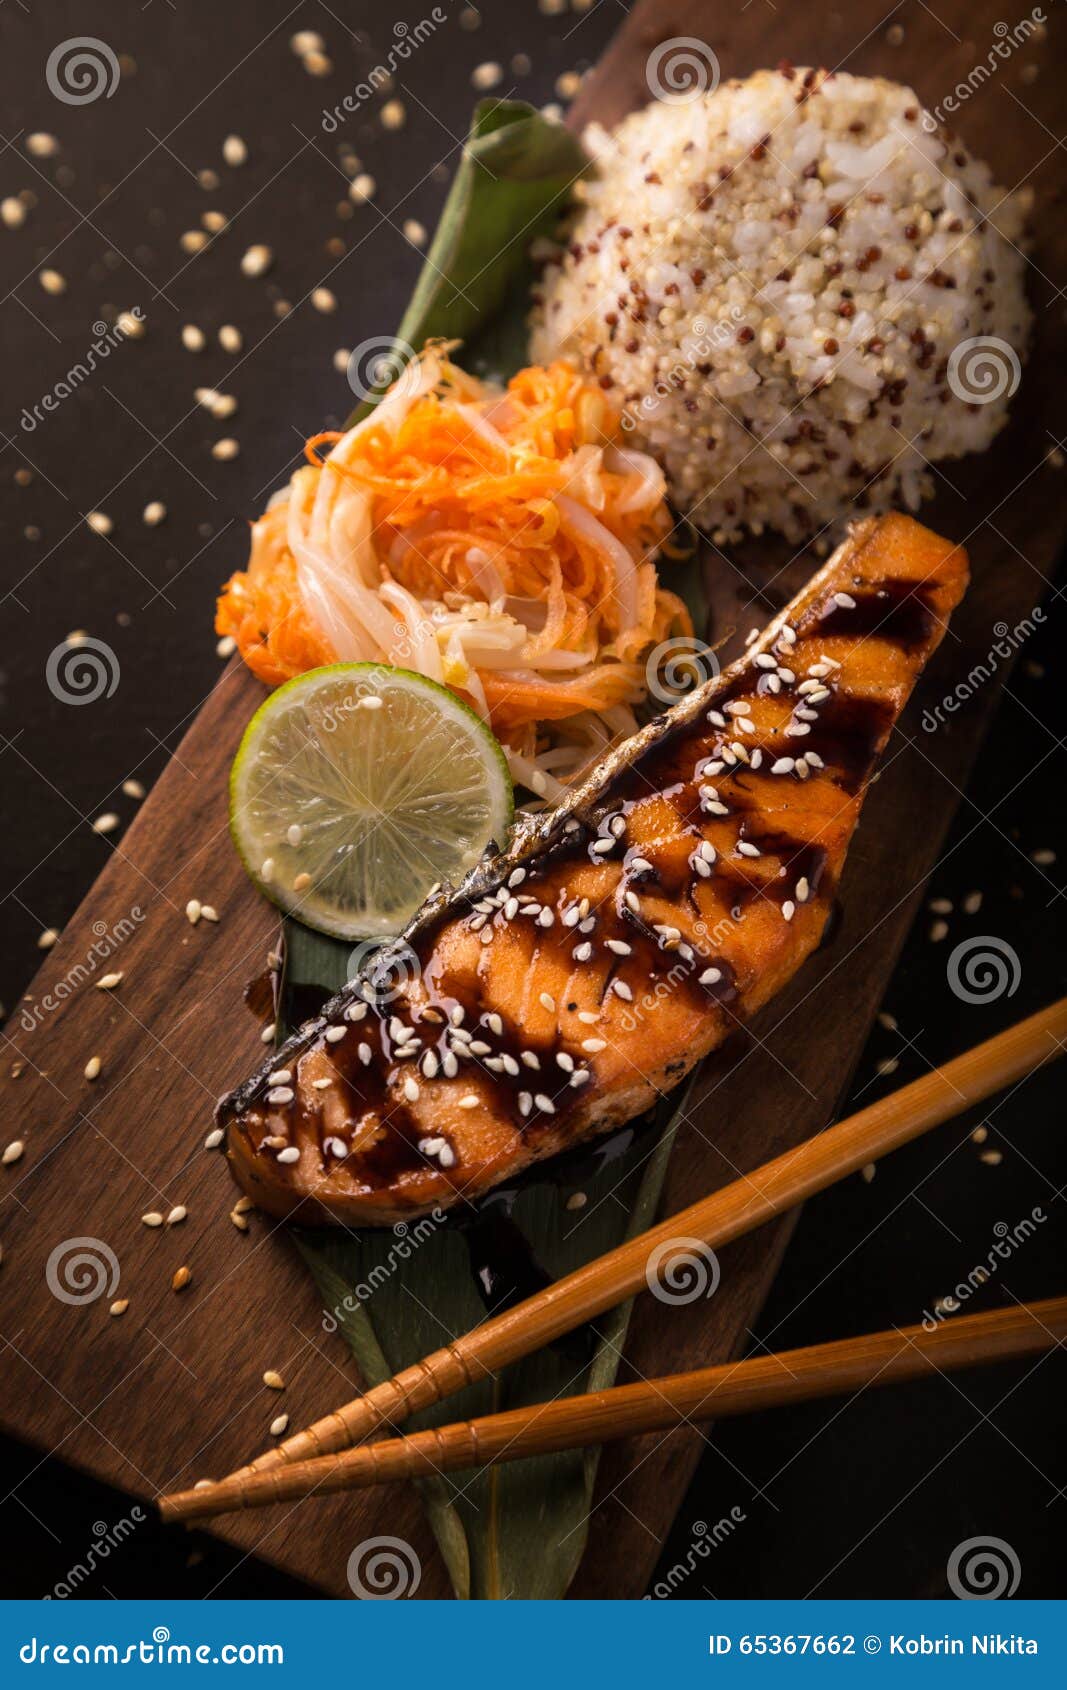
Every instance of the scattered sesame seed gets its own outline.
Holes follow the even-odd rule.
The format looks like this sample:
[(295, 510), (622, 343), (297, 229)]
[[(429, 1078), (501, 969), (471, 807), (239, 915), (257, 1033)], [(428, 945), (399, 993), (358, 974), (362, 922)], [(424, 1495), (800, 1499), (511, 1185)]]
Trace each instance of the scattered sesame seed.
[(287, 1146), (277, 1151), (276, 1156), (277, 1162), (284, 1165), (291, 1165), (299, 1161), (300, 1152), (297, 1146)]
[(181, 249), (191, 254), (201, 251), (207, 246), (209, 237), (202, 229), (193, 229), (182, 232), (179, 242)]
[(585, 1207), (588, 1201), (587, 1194), (582, 1191), (578, 1191), (571, 1194), (566, 1200), (565, 1207), (568, 1211), (576, 1211)]
[(241, 260), (241, 270), (248, 277), (258, 277), (267, 273), (273, 265), (274, 257), (272, 249), (264, 244), (256, 244), (247, 249)]
[(899, 1067), (899, 1058), (895, 1057), (880, 1059), (876, 1065), (876, 1072), (881, 1076), (888, 1076), (896, 1072)]
[(240, 331), (233, 325), (225, 324), (218, 329), (218, 341), (223, 350), (232, 353), (240, 352), (243, 345), (243, 338)]
[(876, 1164), (871, 1162), (864, 1165), (861, 1171), (861, 1175), (865, 1183), (869, 1184), (873, 1181), (876, 1171)]
[(212, 456), (218, 461), (231, 461), (239, 455), (240, 448), (238, 443), (235, 439), (227, 437), (216, 441), (211, 448)]
[(197, 898), (192, 898), (187, 901), (185, 908), (185, 916), (191, 925), (196, 925), (201, 918), (202, 910), (202, 906)]
[(479, 1103), (479, 1099), (476, 1094), (467, 1094), (459, 1100), (459, 1107), (466, 1110), (472, 1109), (478, 1107)]
[(96, 989), (108, 991), (115, 990), (122, 981), (124, 977), (124, 971), (116, 971), (104, 975), (96, 983)]
[(471, 75), (471, 84), (477, 90), (484, 91), (495, 87), (503, 78), (502, 66), (494, 61), (486, 61), (476, 66)]
[(24, 1141), (17, 1139), (8, 1143), (0, 1157), (0, 1165), (10, 1166), (20, 1160), (24, 1152), (25, 1146)]
[(92, 1081), (98, 1078), (102, 1069), (102, 1059), (98, 1056), (92, 1056), (86, 1064), (84, 1070), (84, 1076), (86, 1080)]
[(192, 1276), (191, 1269), (187, 1266), (183, 1264), (174, 1274), (171, 1281), (172, 1289), (176, 1292), (180, 1292), (190, 1283)]
[(171, 1226), (179, 1224), (185, 1220), (187, 1216), (187, 1210), (185, 1206), (181, 1205), (175, 1205), (168, 1213), (166, 1217), (166, 1225)]
[(970, 1136), (972, 1141), (979, 1144), (984, 1143), (988, 1137), (988, 1128), (983, 1123), (974, 1128)]
[(206, 344), (206, 337), (201, 329), (196, 324), (184, 324), (181, 330), (181, 337), (182, 343), (186, 350), (194, 352), (202, 351)]
[(368, 173), (361, 173), (354, 178), (349, 187), (349, 199), (358, 204), (363, 204), (368, 202), (375, 196), (377, 185), (374, 177)]
[(269, 1369), (264, 1372), (262, 1377), (264, 1385), (269, 1389), (279, 1391), (285, 1388), (285, 1382), (283, 1377), (277, 1370)]
[(214, 1150), (220, 1146), (225, 1135), (223, 1129), (220, 1127), (212, 1130), (206, 1137), (204, 1141), (204, 1148), (207, 1150)]
[(99, 835), (105, 835), (110, 833), (120, 826), (121, 818), (114, 812), (105, 812), (96, 818), (92, 824), (92, 831)]
[(93, 511), (87, 515), (86, 522), (90, 529), (103, 536), (107, 536), (112, 532), (113, 526), (112, 519), (102, 512)]
[(22, 200), (15, 196), (7, 196), (0, 204), (0, 218), (7, 227), (14, 228), (22, 225), (26, 217), (26, 208)]
[(936, 943), (942, 941), (947, 935), (949, 931), (948, 923), (944, 919), (940, 919), (933, 922), (929, 929), (928, 937), (930, 941)]
[(52, 928), (47, 928), (38, 936), (37, 943), (38, 949), (47, 950), (53, 947), (59, 938), (59, 930)]
[(272, 1436), (279, 1437), (283, 1435), (287, 1429), (289, 1422), (289, 1417), (286, 1413), (278, 1416), (271, 1422), (269, 1430)]
[(47, 268), (40, 271), (38, 279), (44, 291), (54, 296), (62, 295), (66, 290), (67, 282), (63, 275), (55, 269)]
[(326, 46), (322, 37), (318, 32), (311, 30), (301, 30), (294, 33), (290, 39), (290, 49), (297, 56), (302, 58), (313, 52), (322, 52)]
[(1003, 1153), (995, 1148), (987, 1151), (982, 1152), (979, 1159), (983, 1164), (991, 1166), (996, 1166), (1001, 1164), (1003, 1160)]
[(324, 314), (329, 314), (336, 310), (337, 304), (336, 297), (331, 290), (323, 286), (319, 286), (312, 290), (310, 300), (313, 308)]
[(542, 1007), (546, 1009), (549, 1013), (555, 1013), (556, 1009), (556, 1001), (550, 994), (546, 992), (539, 993), (539, 1001)]
[(420, 248), (425, 245), (427, 238), (427, 231), (424, 225), (416, 219), (408, 219), (403, 224), (402, 231), (406, 239), (412, 244)]
[(400, 99), (391, 99), (384, 104), (380, 113), (380, 120), (384, 128), (393, 131), (402, 128), (406, 120), (406, 109)]
[(1056, 863), (1057, 858), (1055, 850), (1047, 848), (1042, 848), (1031, 852), (1031, 861), (1038, 866), (1050, 866)]

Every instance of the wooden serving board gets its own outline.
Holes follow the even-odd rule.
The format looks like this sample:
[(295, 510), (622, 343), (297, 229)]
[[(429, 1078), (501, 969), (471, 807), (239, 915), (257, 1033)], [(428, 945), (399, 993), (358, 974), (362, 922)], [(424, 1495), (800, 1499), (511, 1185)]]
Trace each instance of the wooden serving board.
[[(232, 1468), (266, 1445), (269, 1420), (284, 1408), (301, 1425), (350, 1396), (357, 1381), (342, 1338), (325, 1334), (311, 1282), (282, 1228), (256, 1215), (243, 1235), (227, 1219), (235, 1195), (220, 1155), (202, 1149), (215, 1097), (257, 1063), (263, 1050), (241, 994), (277, 936), (271, 912), (247, 884), (227, 837), (226, 775), (234, 747), (262, 692), (240, 668), (221, 680), (140, 814), (10, 1021), (2, 1084), (4, 1139), (25, 1138), (24, 1159), (0, 1173), (0, 1419), (8, 1432), (142, 1498)], [(1037, 338), (1010, 429), (982, 460), (949, 466), (925, 520), (970, 549), (975, 583), (889, 752), (850, 856), (835, 935), (744, 1040), (709, 1064), (700, 1102), (674, 1150), (663, 1211), (670, 1212), (826, 1125), (848, 1080), (1007, 671), (1006, 663), (936, 733), (922, 730), (923, 710), (947, 694), (1043, 596), (1063, 532), (1061, 480), (1045, 459), (1056, 438), (1054, 403), (1064, 365), (1063, 305), (1048, 308), (1067, 239), (1055, 198), (1062, 171), (1052, 131), (1062, 40), (1022, 48), (959, 110), (958, 127), (1004, 185), (1033, 187), (1037, 237), (1030, 274)], [(584, 88), (575, 118), (612, 121), (646, 97), (645, 61), (659, 40), (692, 36), (711, 45), (726, 77), (789, 59), (909, 80), (932, 107), (990, 51), (999, 14), (991, 0), (938, 0), (938, 7), (859, 0), (837, 12), (813, 5), (734, 8), (691, 0), (644, 0)], [(604, 1458), (588, 1553), (573, 1593), (587, 1597), (640, 1596), (703, 1445), (689, 1429), (609, 1448)], [(404, 1537), (422, 1559), (421, 1597), (447, 1595), (447, 1580), (413, 1491), (325, 1499), (221, 1523), (220, 1535), (332, 1594), (347, 1595), (347, 1556), (366, 1537)], [(647, 1376), (726, 1358), (741, 1348), (789, 1237), (786, 1221), (729, 1247), (717, 1296), (679, 1309), (638, 1302), (627, 1352), (634, 1371)], [(775, 577), (766, 558), (743, 552), (711, 562), (718, 633), (765, 619), (813, 565), (805, 558)], [(51, 1253), (76, 1239), (100, 1240), (117, 1261), (128, 1312), (110, 1319), (107, 1297), (83, 1304), (57, 1299), (48, 1286)], [(190, 927), (182, 911), (191, 896), (216, 905), (221, 922)], [(189, 1215), (181, 1224), (149, 1231), (139, 1216), (182, 1203)], [(106, 1060), (102, 1078), (87, 1083), (83, 1065), (96, 1052)], [(285, 1375), (284, 1396), (262, 1386), (268, 1367)], [(115, 992), (95, 989), (102, 972), (123, 970)], [(192, 1283), (175, 1293), (170, 1279), (188, 1264)], [(903, 42), (890, 44), (888, 26), (903, 26)]]

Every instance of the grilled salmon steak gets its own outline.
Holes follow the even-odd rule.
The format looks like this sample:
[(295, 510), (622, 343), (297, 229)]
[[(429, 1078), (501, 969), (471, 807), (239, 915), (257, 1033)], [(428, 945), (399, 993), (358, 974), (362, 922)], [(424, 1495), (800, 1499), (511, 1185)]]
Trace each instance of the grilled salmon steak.
[(967, 585), (966, 554), (904, 516), (865, 520), (740, 658), (618, 748), (552, 812), (524, 820), (508, 850), (488, 854), (457, 891), (438, 891), (394, 941), (251, 1079), (219, 1105), (233, 1174), (259, 1208), (308, 1223), (383, 1224), (475, 1197), (529, 1165), (635, 1117), (772, 998), (819, 943), (875, 760)]

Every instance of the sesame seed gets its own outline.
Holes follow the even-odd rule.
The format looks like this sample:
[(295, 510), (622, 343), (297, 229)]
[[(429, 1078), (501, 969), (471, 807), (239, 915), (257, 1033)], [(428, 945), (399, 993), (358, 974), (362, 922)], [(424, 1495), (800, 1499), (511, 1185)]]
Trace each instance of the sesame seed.
[(494, 61), (486, 61), (476, 66), (471, 75), (471, 84), (475, 90), (486, 91), (496, 86), (503, 79), (503, 71), (501, 65)]
[(616, 979), (613, 983), (613, 989), (618, 996), (625, 1001), (632, 1001), (633, 995), (632, 991), (628, 984), (620, 979)]
[(294, 1146), (288, 1146), (277, 1151), (276, 1156), (278, 1163), (285, 1165), (291, 1165), (299, 1161), (300, 1157), (300, 1152), (298, 1147)]
[(96, 984), (96, 988), (100, 990), (110, 991), (116, 989), (125, 976), (122, 970), (104, 975)]
[(196, 925), (200, 919), (202, 911), (200, 901), (192, 897), (187, 903), (185, 907), (185, 914), (187, 919), (192, 925)]
[(632, 947), (624, 941), (615, 939), (608, 939), (606, 942), (608, 948), (617, 955), (622, 956), (629, 956), (632, 952)]
[(699, 984), (707, 986), (718, 983), (722, 977), (722, 972), (719, 968), (713, 967), (708, 967), (699, 977)]
[(157, 1228), (163, 1225), (164, 1221), (164, 1216), (159, 1211), (150, 1211), (142, 1215), (141, 1220), (143, 1225), (150, 1228)]
[(413, 1103), (418, 1102), (420, 1095), (420, 1089), (418, 1084), (410, 1075), (404, 1079), (403, 1090), (403, 1095), (407, 1101)]
[(536, 1070), (540, 1070), (540, 1061), (538, 1055), (534, 1052), (530, 1050), (523, 1050), (520, 1054), (520, 1058), (523, 1064), (529, 1068)]
[(328, 1027), (325, 1031), (324, 1038), (327, 1043), (336, 1043), (343, 1039), (347, 1030), (344, 1025), (335, 1025)]
[(25, 220), (26, 214), (26, 208), (22, 201), (16, 196), (7, 196), (0, 204), (0, 216), (7, 227), (15, 228), (21, 226)]
[(54, 296), (62, 295), (66, 290), (67, 284), (65, 277), (55, 269), (45, 268), (40, 271), (39, 280), (43, 290)]
[(230, 436), (214, 442), (211, 449), (211, 454), (217, 461), (231, 461), (239, 455), (240, 448), (238, 442)]
[(247, 277), (258, 277), (267, 273), (273, 264), (274, 258), (272, 249), (264, 244), (256, 244), (247, 249), (241, 260), (241, 270)]
[(466, 1110), (477, 1108), (479, 1104), (479, 1097), (475, 1094), (467, 1094), (459, 1100), (459, 1107)]
[(848, 592), (838, 591), (833, 596), (833, 603), (840, 608), (848, 610), (856, 608), (856, 601)]
[(556, 1011), (556, 1003), (554, 998), (547, 992), (543, 992), (539, 994), (539, 1001), (542, 1007), (552, 1014)]
[(52, 928), (47, 928), (38, 936), (37, 943), (38, 948), (45, 950), (51, 949), (59, 939), (59, 930)]
[(368, 173), (361, 173), (354, 178), (349, 187), (349, 196), (352, 201), (358, 204), (364, 204), (370, 201), (376, 192), (377, 185), (374, 177)]
[(224, 140), (222, 146), (222, 155), (225, 163), (230, 166), (236, 168), (244, 164), (248, 156), (246, 144), (241, 137), (235, 134), (230, 134)]
[(226, 324), (220, 327), (218, 331), (218, 338), (220, 346), (227, 352), (234, 353), (241, 351), (243, 344), (243, 337), (237, 326)]
[(185, 1220), (187, 1216), (187, 1209), (182, 1205), (175, 1205), (168, 1213), (166, 1217), (166, 1225), (171, 1226), (179, 1224)]
[(947, 935), (949, 931), (948, 923), (941, 918), (932, 923), (929, 930), (928, 937), (930, 941), (936, 943), (942, 941)]
[(555, 1106), (551, 1099), (545, 1094), (535, 1094), (534, 1101), (538, 1109), (547, 1114), (555, 1114)]
[(797, 882), (795, 890), (795, 895), (798, 902), (806, 902), (810, 894), (810, 884), (807, 877), (801, 877)]
[[(365, 1042), (361, 1042), (357, 1048), (357, 1054), (362, 1065), (366, 1066), (370, 1065), (372, 1058), (372, 1051), (370, 1045)], [(445, 1060), (445, 1071), (448, 1072), (447, 1061), (447, 1057)]]
[(283, 1435), (287, 1428), (289, 1423), (289, 1417), (286, 1413), (276, 1417), (271, 1423), (269, 1429), (271, 1435), (277, 1437)]
[(212, 1130), (206, 1137), (204, 1141), (204, 1149), (211, 1150), (218, 1148), (221, 1144), (225, 1135), (224, 1130), (220, 1127)]
[(279, 1086), (268, 1091), (266, 1095), (266, 1102), (273, 1106), (282, 1107), (286, 1106), (294, 1101), (295, 1095), (294, 1090), (288, 1086)]
[(525, 1117), (530, 1114), (533, 1104), (533, 1097), (528, 1091), (524, 1091), (519, 1094), (518, 1102), (520, 1114)]
[(120, 1317), (125, 1313), (129, 1306), (129, 1299), (117, 1299), (110, 1304), (109, 1309), (109, 1315), (112, 1317)]
[(782, 905), (782, 912), (783, 918), (787, 921), (791, 921), (795, 913), (796, 906), (793, 900), (785, 900)]
[(598, 1038), (587, 1038), (581, 1042), (581, 1047), (583, 1051), (592, 1054), (596, 1054), (606, 1048), (606, 1041)]
[(758, 858), (762, 854), (757, 846), (748, 841), (738, 841), (737, 848), (738, 853), (750, 858)]
[(98, 1078), (101, 1072), (102, 1066), (102, 1059), (98, 1056), (92, 1056), (86, 1064), (84, 1070), (84, 1076), (88, 1081), (92, 1081)]
[(561, 1051), (556, 1053), (556, 1059), (558, 1066), (566, 1072), (573, 1072), (574, 1068), (574, 1060), (567, 1052)]
[(323, 286), (319, 286), (312, 290), (310, 297), (310, 301), (314, 309), (324, 314), (329, 314), (336, 310), (337, 304), (336, 297), (331, 290)]
[(120, 824), (121, 819), (116, 813), (108, 812), (97, 817), (92, 824), (92, 831), (99, 835), (105, 835), (115, 830)]
[(196, 324), (185, 324), (181, 330), (181, 337), (182, 343), (186, 350), (194, 352), (202, 351), (206, 344), (206, 338), (202, 330)]
[(188, 1266), (184, 1265), (177, 1269), (171, 1280), (172, 1289), (176, 1292), (180, 1292), (191, 1282), (192, 1276), (191, 1270)]

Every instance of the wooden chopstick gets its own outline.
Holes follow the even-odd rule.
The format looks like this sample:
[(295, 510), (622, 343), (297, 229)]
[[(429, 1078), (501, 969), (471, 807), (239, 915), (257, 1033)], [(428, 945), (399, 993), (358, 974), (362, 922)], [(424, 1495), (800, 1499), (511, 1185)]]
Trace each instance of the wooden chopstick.
[(1064, 1052), (1067, 1035), (1067, 998), (1060, 1000), (676, 1214), (518, 1304), (282, 1442), (233, 1475), (232, 1479), (341, 1450), (523, 1357), (666, 1276), (676, 1260), (668, 1246), (678, 1240), (720, 1247), (1013, 1083)]
[(501, 1463), (673, 1427), (683, 1421), (717, 1419), (914, 1378), (929, 1370), (945, 1371), (1043, 1353), (1067, 1339), (1067, 1296), (989, 1313), (960, 1317), (930, 1330), (919, 1324), (529, 1406), (303, 1461), (231, 1477), (209, 1488), (189, 1490), (159, 1499), (164, 1521), (187, 1521), (233, 1510), (270, 1505), (460, 1469)]

